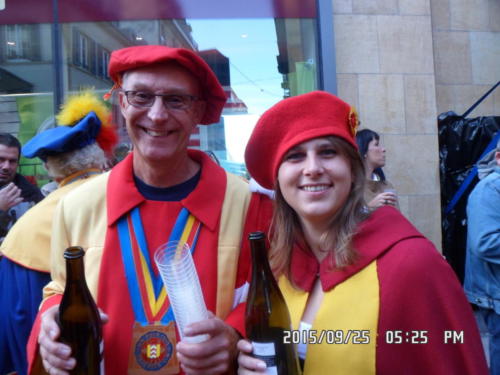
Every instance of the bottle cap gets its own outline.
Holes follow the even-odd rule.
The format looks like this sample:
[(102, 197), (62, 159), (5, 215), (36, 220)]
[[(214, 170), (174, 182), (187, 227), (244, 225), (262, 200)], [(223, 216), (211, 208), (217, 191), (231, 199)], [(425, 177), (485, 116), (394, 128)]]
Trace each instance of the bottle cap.
[(84, 251), (82, 247), (78, 246), (74, 246), (67, 248), (64, 252), (64, 258), (67, 259), (75, 259), (83, 256), (84, 255)]
[(249, 240), (256, 240), (265, 238), (265, 233), (261, 231), (257, 231), (255, 232), (251, 232), (249, 235)]

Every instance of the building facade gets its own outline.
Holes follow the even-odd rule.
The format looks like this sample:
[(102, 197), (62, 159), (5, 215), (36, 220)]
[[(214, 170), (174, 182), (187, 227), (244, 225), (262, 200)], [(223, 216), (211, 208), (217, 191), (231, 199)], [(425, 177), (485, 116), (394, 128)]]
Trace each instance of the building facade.
[[(387, 152), (386, 175), (399, 192), (401, 211), (441, 249), (441, 227), (437, 124), (437, 115), (448, 110), (461, 114), (500, 79), (500, 3), (496, 0), (264, 0), (250, 2), (241, 0), (209, 2), (201, 0), (114, 0), (0, 0), (0, 130), (14, 133), (24, 142), (41, 129), (54, 125), (53, 117), (65, 96), (82, 88), (91, 87), (104, 94), (112, 86), (106, 71), (110, 53), (115, 49), (133, 45), (161, 44), (197, 50), (215, 70), (229, 97), (221, 122), (214, 127), (202, 127), (193, 137), (192, 146), (208, 151), (226, 168), (244, 175), (243, 152), (246, 140), (261, 113), (282, 98), (318, 89), (331, 91), (358, 108), (362, 127), (368, 127), (380, 133)], [(470, 115), (500, 115), (500, 88)], [(43, 179), (43, 170), (26, 160), (23, 172)], [(126, 134), (122, 131), (122, 141), (127, 142)]]

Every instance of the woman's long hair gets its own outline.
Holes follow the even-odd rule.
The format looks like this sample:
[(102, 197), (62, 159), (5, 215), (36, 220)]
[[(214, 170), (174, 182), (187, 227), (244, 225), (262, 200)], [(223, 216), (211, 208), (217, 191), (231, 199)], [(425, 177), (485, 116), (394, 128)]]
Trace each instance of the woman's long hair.
[[(380, 137), (378, 133), (370, 129), (364, 129), (356, 132), (356, 142), (358, 146), (360, 156), (364, 160), (368, 151), (369, 143), (373, 140), (379, 141)], [(377, 175), (381, 181), (385, 181), (386, 179), (383, 171), (381, 167), (374, 169), (373, 173)]]
[[(357, 253), (353, 246), (352, 241), (358, 226), (369, 214), (365, 208), (365, 204), (363, 196), (365, 180), (364, 166), (358, 152), (350, 145), (339, 137), (327, 137), (337, 152), (346, 157), (350, 164), (353, 181), (350, 193), (345, 203), (331, 219), (329, 229), (321, 238), (322, 248), (328, 249), (332, 268), (342, 268), (353, 263), (357, 257)], [(270, 260), (271, 266), (276, 275), (285, 274), (291, 280), (290, 273), (291, 253), (295, 243), (300, 243), (305, 241), (299, 218), (297, 214), (284, 198), (278, 183), (276, 183), (276, 192), (274, 204), (274, 210), (271, 227), (271, 245)]]

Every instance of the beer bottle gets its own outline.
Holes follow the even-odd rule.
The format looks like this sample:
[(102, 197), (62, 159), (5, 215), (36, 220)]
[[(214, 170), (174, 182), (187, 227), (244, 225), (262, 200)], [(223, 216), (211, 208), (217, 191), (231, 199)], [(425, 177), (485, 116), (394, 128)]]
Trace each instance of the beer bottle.
[(266, 374), (289, 375), (297, 375), (301, 373), (295, 346), (291, 344), (284, 344), (284, 330), (291, 330), (291, 322), (286, 303), (272, 272), (267, 259), (267, 249), (264, 232), (254, 232), (249, 235), (252, 257), (252, 277), (247, 301), (245, 322), (247, 335), (253, 346), (253, 356), (266, 361)]
[(102, 358), (102, 326), (98, 310), (86, 283), (84, 271), (84, 265), (83, 261), (84, 251), (81, 247), (75, 246), (66, 249), (63, 256), (66, 260), (66, 284), (59, 310), (59, 320), (61, 331), (60, 341), (71, 347), (71, 356), (76, 359), (76, 367), (69, 372), (73, 375), (104, 375), (104, 371), (101, 372)]

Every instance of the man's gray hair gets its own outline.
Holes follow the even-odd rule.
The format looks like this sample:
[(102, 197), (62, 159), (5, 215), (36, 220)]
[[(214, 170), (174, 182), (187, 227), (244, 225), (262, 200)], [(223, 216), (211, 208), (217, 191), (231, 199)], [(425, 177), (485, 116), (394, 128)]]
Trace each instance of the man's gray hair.
[(96, 168), (101, 169), (106, 160), (104, 152), (96, 143), (94, 143), (80, 149), (52, 156), (48, 156), (45, 165), (46, 168), (50, 177), (54, 179), (63, 179), (79, 171), (90, 168)]

